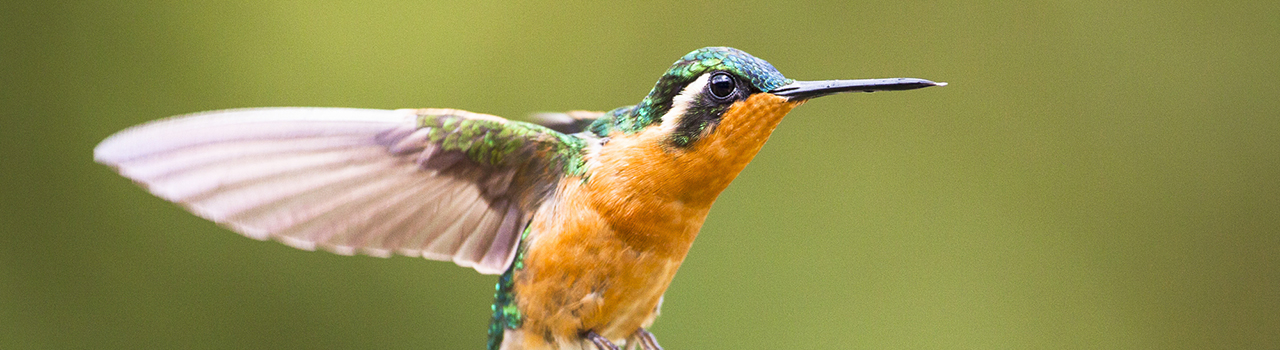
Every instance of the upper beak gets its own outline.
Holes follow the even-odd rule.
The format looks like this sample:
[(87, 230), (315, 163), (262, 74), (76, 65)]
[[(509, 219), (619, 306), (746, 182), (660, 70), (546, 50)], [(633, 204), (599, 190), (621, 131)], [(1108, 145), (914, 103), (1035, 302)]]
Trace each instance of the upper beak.
[(792, 101), (799, 101), (844, 92), (865, 92), (903, 90), (908, 90), (934, 86), (946, 86), (945, 82), (940, 83), (922, 79), (912, 78), (887, 78), (885, 79), (834, 80), (812, 81), (797, 81), (774, 89), (768, 93), (788, 98)]

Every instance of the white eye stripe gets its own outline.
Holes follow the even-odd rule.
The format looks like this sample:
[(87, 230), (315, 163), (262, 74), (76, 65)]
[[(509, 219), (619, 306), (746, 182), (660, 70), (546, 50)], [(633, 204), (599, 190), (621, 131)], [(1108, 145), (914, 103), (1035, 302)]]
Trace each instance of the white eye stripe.
[(685, 113), (692, 103), (697, 100), (705, 89), (712, 73), (704, 73), (695, 80), (687, 85), (680, 93), (672, 99), (672, 107), (661, 118), (662, 121), (659, 130), (664, 134), (669, 134), (674, 132), (679, 124), (681, 116)]

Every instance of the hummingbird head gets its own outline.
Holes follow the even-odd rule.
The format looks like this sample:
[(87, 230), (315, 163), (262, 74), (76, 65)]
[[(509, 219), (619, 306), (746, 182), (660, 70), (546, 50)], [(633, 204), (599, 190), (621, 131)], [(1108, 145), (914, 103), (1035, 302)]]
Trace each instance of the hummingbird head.
[[(679, 148), (688, 147), (716, 130), (727, 117), (731, 119), (739, 114), (757, 114), (769, 112), (782, 112), (779, 118), (792, 108), (812, 98), (843, 92), (894, 90), (905, 90), (946, 84), (910, 78), (813, 81), (796, 81), (785, 77), (768, 62), (737, 49), (726, 47), (706, 47), (686, 54), (666, 71), (646, 97), (637, 105), (615, 109), (592, 125), (590, 130), (602, 138), (614, 132), (637, 133), (653, 127), (666, 134), (667, 145)], [(765, 115), (742, 115), (744, 122), (757, 122), (768, 125), (770, 132), (777, 121)], [(744, 108), (749, 106), (774, 108)]]
[[(588, 168), (596, 169), (592, 182), (617, 193), (652, 193), (679, 199), (681, 203), (700, 203), (689, 208), (706, 208), (758, 152), (784, 116), (793, 108), (812, 98), (843, 92), (893, 90), (903, 90), (942, 85), (927, 80), (906, 78), (858, 80), (796, 81), (785, 77), (769, 63), (737, 49), (725, 47), (708, 47), (691, 52), (674, 63), (639, 104), (613, 110), (596, 120), (587, 130), (602, 139), (601, 146), (588, 150)], [(628, 195), (617, 195), (610, 198), (635, 198)], [(643, 206), (636, 206), (632, 212), (643, 212)]]

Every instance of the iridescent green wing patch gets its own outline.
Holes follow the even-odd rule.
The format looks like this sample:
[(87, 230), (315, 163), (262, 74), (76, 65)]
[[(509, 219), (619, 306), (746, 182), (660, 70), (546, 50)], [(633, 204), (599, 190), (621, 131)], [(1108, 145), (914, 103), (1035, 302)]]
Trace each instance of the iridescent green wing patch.
[[(581, 138), (564, 134), (538, 124), (512, 121), (484, 114), (466, 112), (454, 109), (421, 109), (416, 125), (428, 132), (428, 143), (439, 147), (438, 151), (465, 154), (467, 159), (474, 163), (494, 168), (526, 168), (532, 165), (545, 165), (549, 172), (560, 172), (569, 176), (580, 176), (582, 169), (582, 151), (587, 143)], [(517, 169), (517, 171), (541, 171), (541, 169)]]

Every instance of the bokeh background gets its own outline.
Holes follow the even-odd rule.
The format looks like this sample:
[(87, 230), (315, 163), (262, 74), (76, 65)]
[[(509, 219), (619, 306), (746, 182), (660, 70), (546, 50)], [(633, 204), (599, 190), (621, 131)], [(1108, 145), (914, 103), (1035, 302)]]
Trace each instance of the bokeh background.
[(847, 95), (817, 99), (792, 113), (753, 163), (721, 197), (668, 295), (655, 332), (669, 349), (1280, 349), (1280, 18), (1280, 1), (884, 2), (740, 1), (716, 3), (477, 2), (446, 4), (411, 1), (308, 2), (255, 1), (30, 1), (0, 3), (0, 145), (4, 148), (0, 180), (0, 349), (477, 349), (483, 346), (495, 278), (445, 263), (409, 258), (342, 257), (246, 239), (167, 204), (92, 161), (92, 146), (115, 131), (153, 119), (195, 111), (252, 106), (453, 107), (523, 119), (529, 112), (611, 108), (637, 103), (671, 62), (699, 46), (735, 46), (770, 61), (789, 77), (800, 79), (915, 77), (951, 82), (952, 86), (907, 92)]

